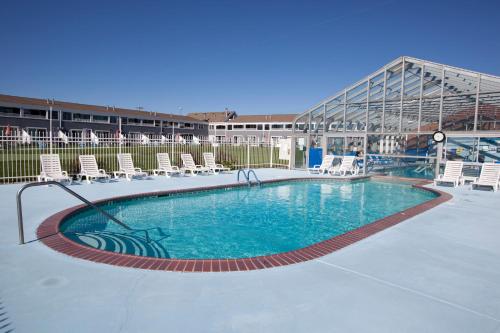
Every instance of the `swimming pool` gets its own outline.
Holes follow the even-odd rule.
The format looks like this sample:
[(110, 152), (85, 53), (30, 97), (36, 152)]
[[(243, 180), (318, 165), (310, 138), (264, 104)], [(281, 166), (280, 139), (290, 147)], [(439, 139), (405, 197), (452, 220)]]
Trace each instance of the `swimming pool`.
[(261, 187), (239, 187), (111, 201), (100, 206), (135, 230), (129, 231), (109, 221), (98, 213), (90, 209), (79, 210), (63, 220), (59, 227), (64, 236), (81, 245), (107, 251), (146, 257), (184, 259), (222, 259), (247, 258), (272, 255), (304, 248), (356, 229), (393, 214), (436, 198), (435, 193), (412, 187), (410, 184), (369, 180), (349, 182), (340, 182), (328, 180), (304, 180), (265, 184)]
[(434, 169), (433, 167), (413, 166), (407, 166), (405, 167), (397, 167), (383, 170), (382, 172), (386, 175), (391, 176), (411, 178), (430, 179), (435, 179)]

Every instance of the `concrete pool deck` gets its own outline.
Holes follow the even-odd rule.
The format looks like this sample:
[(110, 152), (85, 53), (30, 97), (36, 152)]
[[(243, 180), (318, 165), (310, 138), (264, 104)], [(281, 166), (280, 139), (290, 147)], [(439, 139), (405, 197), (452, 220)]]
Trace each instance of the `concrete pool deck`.
[[(22, 246), (18, 245), (15, 200), (15, 194), (21, 185), (0, 185), (0, 300), (6, 320), (0, 321), (0, 333), (13, 329), (13, 332), (154, 332), (162, 331), (207, 332), (500, 332), (500, 192), (471, 191), (467, 188), (438, 188), (455, 196), (450, 201), (352, 245), (320, 258), (298, 264), (254, 271), (221, 273), (185, 273), (145, 270), (112, 266), (73, 258), (55, 251), (36, 240)], [(75, 185), (70, 188), (92, 200), (126, 194), (235, 183), (236, 174), (186, 178), (159, 178), (107, 184)], [(34, 240), (37, 226), (49, 215), (80, 203), (57, 188), (40, 187), (28, 190), (23, 194), (26, 241)], [(261, 168), (257, 173), (262, 180), (306, 176), (305, 172)]]

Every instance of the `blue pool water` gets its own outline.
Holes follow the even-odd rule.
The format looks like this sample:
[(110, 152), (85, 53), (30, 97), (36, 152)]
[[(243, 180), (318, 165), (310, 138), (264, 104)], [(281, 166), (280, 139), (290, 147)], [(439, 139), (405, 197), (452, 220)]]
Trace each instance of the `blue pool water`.
[(416, 166), (410, 166), (408, 167), (402, 167), (387, 169), (383, 173), (390, 176), (405, 177), (410, 178), (433, 179), (435, 178), (434, 172), (434, 168), (424, 168)]
[(80, 243), (93, 247), (116, 252), (156, 257), (193, 259), (224, 258), (242, 258), (273, 254), (302, 248), (344, 233), (384, 217), (434, 198), (434, 193), (413, 188), (407, 184), (366, 180), (355, 182), (316, 181), (302, 181), (268, 184), (261, 187), (245, 187), (179, 194), (170, 196), (150, 197), (113, 202), (101, 206), (135, 230), (129, 232), (91, 209), (81, 211), (65, 220), (60, 229), (66, 236)]

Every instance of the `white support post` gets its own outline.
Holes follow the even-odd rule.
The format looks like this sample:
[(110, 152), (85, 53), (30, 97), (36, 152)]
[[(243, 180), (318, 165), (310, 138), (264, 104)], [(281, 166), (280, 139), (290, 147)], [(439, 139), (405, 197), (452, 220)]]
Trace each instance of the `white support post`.
[(250, 144), (248, 138), (247, 139), (247, 169), (250, 169)]
[[(52, 132), (53, 131), (52, 126), (52, 113), (53, 107), (52, 104), (49, 108), (49, 146), (50, 154), (54, 153), (53, 152)], [(52, 102), (53, 104), (53, 101)]]
[(384, 69), (384, 84), (382, 102), (382, 108), (381, 127), (381, 134), (383, 135), (385, 131), (385, 112), (386, 104), (387, 84), (387, 69)]
[(273, 166), (273, 154), (274, 148), (271, 142), (270, 147), (270, 168), (274, 167)]
[(399, 130), (400, 134), (402, 132), (403, 120), (403, 112), (404, 98), (404, 94), (405, 74), (405, 59), (403, 56), (402, 65), (402, 72), (400, 94), (401, 94), (400, 101), (400, 106), (399, 125)]
[[(119, 154), (123, 153), (122, 152), (122, 120), (121, 116), (118, 117), (119, 127), (118, 139), (119, 143)], [(113, 110), (114, 112), (114, 108), (113, 106)]]
[(438, 130), (441, 131), (442, 129), (442, 123), (443, 109), (444, 97), (444, 93), (445, 73), (445, 69), (443, 65), (442, 70), (441, 76), (442, 80), (441, 84), (440, 101), (439, 111)]
[(476, 132), (478, 127), (478, 116), (479, 106), (480, 90), (481, 80), (481, 76), (482, 75), (478, 74), (477, 86), (476, 93), (475, 111), (474, 118), (474, 124), (473, 131)]
[(418, 120), (417, 129), (417, 133), (420, 133), (421, 128), (422, 112), (423, 92), (424, 83), (424, 79), (425, 65), (422, 64), (421, 70), (420, 83), (419, 101)]
[(442, 158), (443, 148), (443, 143), (441, 142), (437, 144), (437, 153), (436, 157), (435, 174), (435, 178), (439, 178), (438, 177), (440, 173), (440, 166)]

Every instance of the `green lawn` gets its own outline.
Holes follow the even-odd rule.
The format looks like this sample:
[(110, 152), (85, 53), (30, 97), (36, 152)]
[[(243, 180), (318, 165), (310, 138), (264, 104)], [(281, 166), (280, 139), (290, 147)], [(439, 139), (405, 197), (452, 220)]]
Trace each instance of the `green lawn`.
[[(49, 153), (48, 147), (39, 147), (33, 144), (28, 147), (22, 145), (3, 147), (0, 151), (0, 182), (4, 183), (17, 181), (32, 180), (40, 173), (40, 165), (39, 158), (40, 154)], [(215, 152), (211, 144), (178, 144), (174, 145), (172, 154), (172, 145), (168, 144), (159, 145), (125, 145), (121, 147), (121, 152), (132, 154), (135, 166), (147, 171), (157, 168), (156, 153), (163, 152), (169, 153), (173, 165), (181, 166), (180, 153), (190, 153), (197, 164), (203, 164), (203, 152)], [(92, 154), (96, 156), (99, 167), (105, 169), (108, 173), (118, 169), (116, 154), (119, 153), (120, 149), (117, 145), (109, 146), (100, 145), (94, 146), (65, 145), (61, 147), (53, 147), (53, 153), (59, 154), (61, 161), (62, 169), (67, 171), (71, 175), (76, 175), (79, 171), (78, 155)], [(248, 161), (248, 151), (249, 153), (249, 162), (251, 167), (269, 167), (271, 159), (271, 148), (267, 146), (252, 146), (248, 149), (246, 145), (237, 146), (231, 145), (221, 145), (215, 149), (217, 163), (221, 163), (233, 169), (246, 168)], [(282, 160), (278, 158), (279, 148), (273, 148), (273, 167), (288, 167), (288, 160)]]

